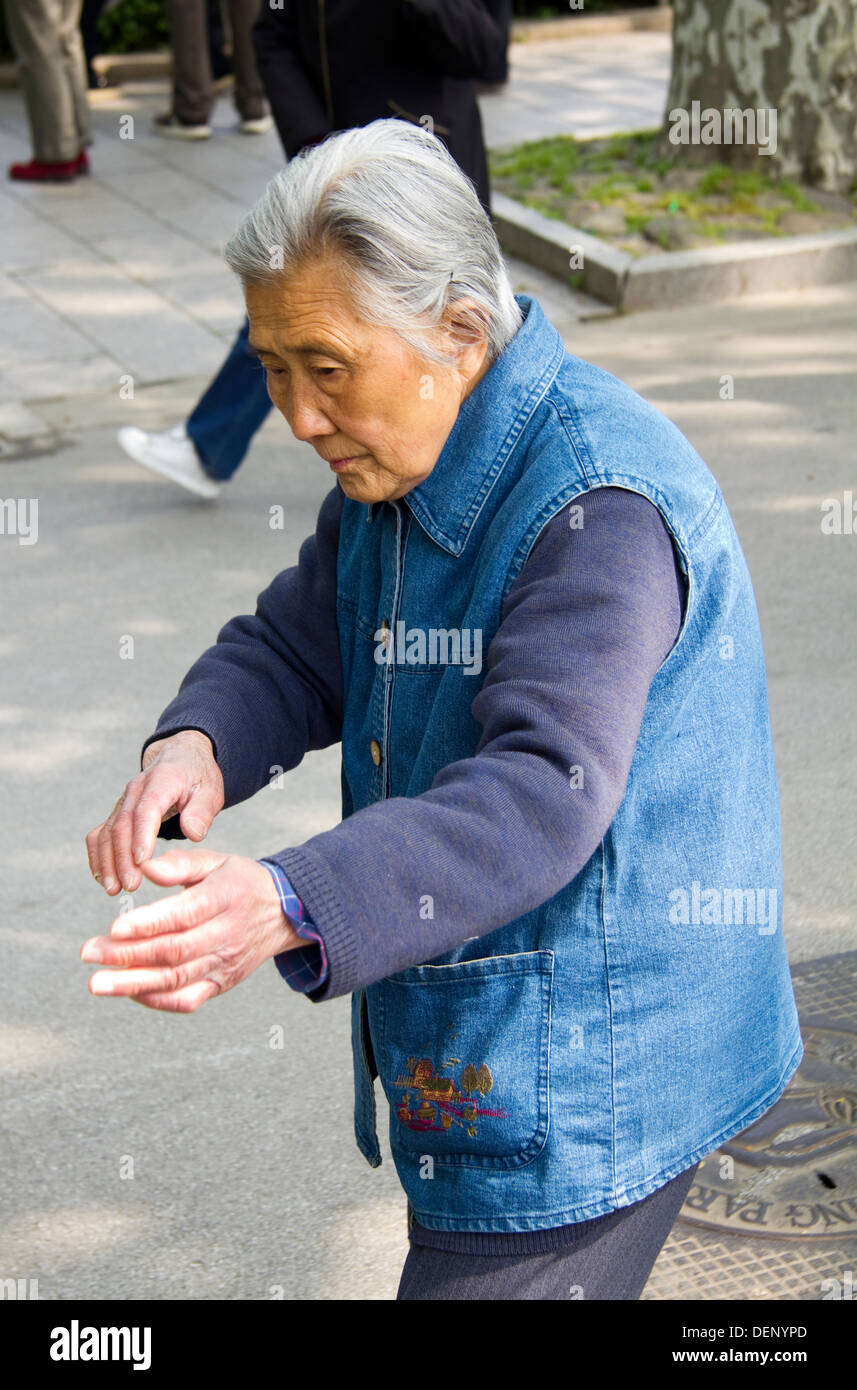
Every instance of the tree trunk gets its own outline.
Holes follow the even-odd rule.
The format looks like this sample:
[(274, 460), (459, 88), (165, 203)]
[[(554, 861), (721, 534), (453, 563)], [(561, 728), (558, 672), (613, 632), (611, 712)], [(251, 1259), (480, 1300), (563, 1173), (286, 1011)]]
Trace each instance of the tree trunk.
[(778, 177), (798, 180), (831, 191), (847, 193), (857, 177), (857, 0), (674, 0), (673, 57), (671, 79), (660, 145), (662, 153), (690, 164), (718, 163), (764, 169)]

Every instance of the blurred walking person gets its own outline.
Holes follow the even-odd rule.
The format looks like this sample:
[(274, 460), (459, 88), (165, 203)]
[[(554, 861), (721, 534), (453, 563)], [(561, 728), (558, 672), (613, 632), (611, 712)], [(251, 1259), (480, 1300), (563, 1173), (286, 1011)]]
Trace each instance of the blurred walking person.
[[(155, 117), (154, 126), (157, 133), (171, 138), (188, 139), (203, 139), (211, 137), (209, 119), (216, 100), (215, 80), (212, 68), (209, 31), (210, 21), (206, 0), (168, 0), (167, 8), (172, 34), (173, 70), (173, 94), (171, 111)], [(235, 103), (239, 116), (239, 130), (245, 134), (265, 133), (273, 125), (256, 63), (251, 33), (260, 10), (260, 0), (227, 0), (227, 11), (231, 29)]]
[(5, 14), (9, 37), (16, 57), (30, 130), (33, 156), (29, 161), (11, 164), (8, 176), (14, 180), (63, 182), (71, 180), (88, 171), (89, 163), (85, 148), (90, 139), (86, 65), (79, 27), (82, 0), (5, 0)]

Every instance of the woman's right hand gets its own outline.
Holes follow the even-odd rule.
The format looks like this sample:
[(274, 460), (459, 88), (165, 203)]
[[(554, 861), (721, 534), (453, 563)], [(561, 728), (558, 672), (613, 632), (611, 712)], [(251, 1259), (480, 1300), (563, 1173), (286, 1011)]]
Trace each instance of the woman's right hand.
[(142, 878), (138, 865), (152, 857), (162, 821), (180, 812), (180, 826), (185, 836), (192, 841), (203, 840), (215, 817), (223, 807), (225, 798), (222, 774), (215, 760), (212, 741), (198, 730), (184, 730), (146, 747), (141, 772), (131, 780), (107, 820), (87, 833), (86, 843), (91, 873), (109, 895), (138, 889)]

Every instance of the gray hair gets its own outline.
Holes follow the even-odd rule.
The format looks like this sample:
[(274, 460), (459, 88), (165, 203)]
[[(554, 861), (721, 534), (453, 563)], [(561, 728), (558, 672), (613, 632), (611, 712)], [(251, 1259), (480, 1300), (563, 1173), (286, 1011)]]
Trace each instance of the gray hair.
[(438, 351), (430, 341), (450, 303), (466, 298), (473, 303), (456, 311), (453, 336), (463, 342), (486, 337), (489, 362), (499, 356), (522, 322), (493, 226), (471, 183), (440, 140), (426, 129), (394, 117), (330, 135), (321, 144), (302, 150), (271, 182), (224, 248), (226, 261), (244, 285), (277, 281), (317, 257), (333, 253), (340, 261), (357, 312), (365, 321), (393, 330), (421, 356), (449, 366), (455, 359)]

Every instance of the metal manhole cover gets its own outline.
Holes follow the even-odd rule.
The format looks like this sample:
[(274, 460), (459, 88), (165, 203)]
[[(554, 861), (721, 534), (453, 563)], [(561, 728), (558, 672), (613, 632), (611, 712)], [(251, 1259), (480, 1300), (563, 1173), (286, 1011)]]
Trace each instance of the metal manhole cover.
[(760, 1119), (703, 1161), (681, 1213), (683, 1219), (700, 1225), (762, 1236), (826, 1238), (857, 1233), (857, 1034), (809, 1026), (802, 1028), (806, 1055), (780, 1101)]

